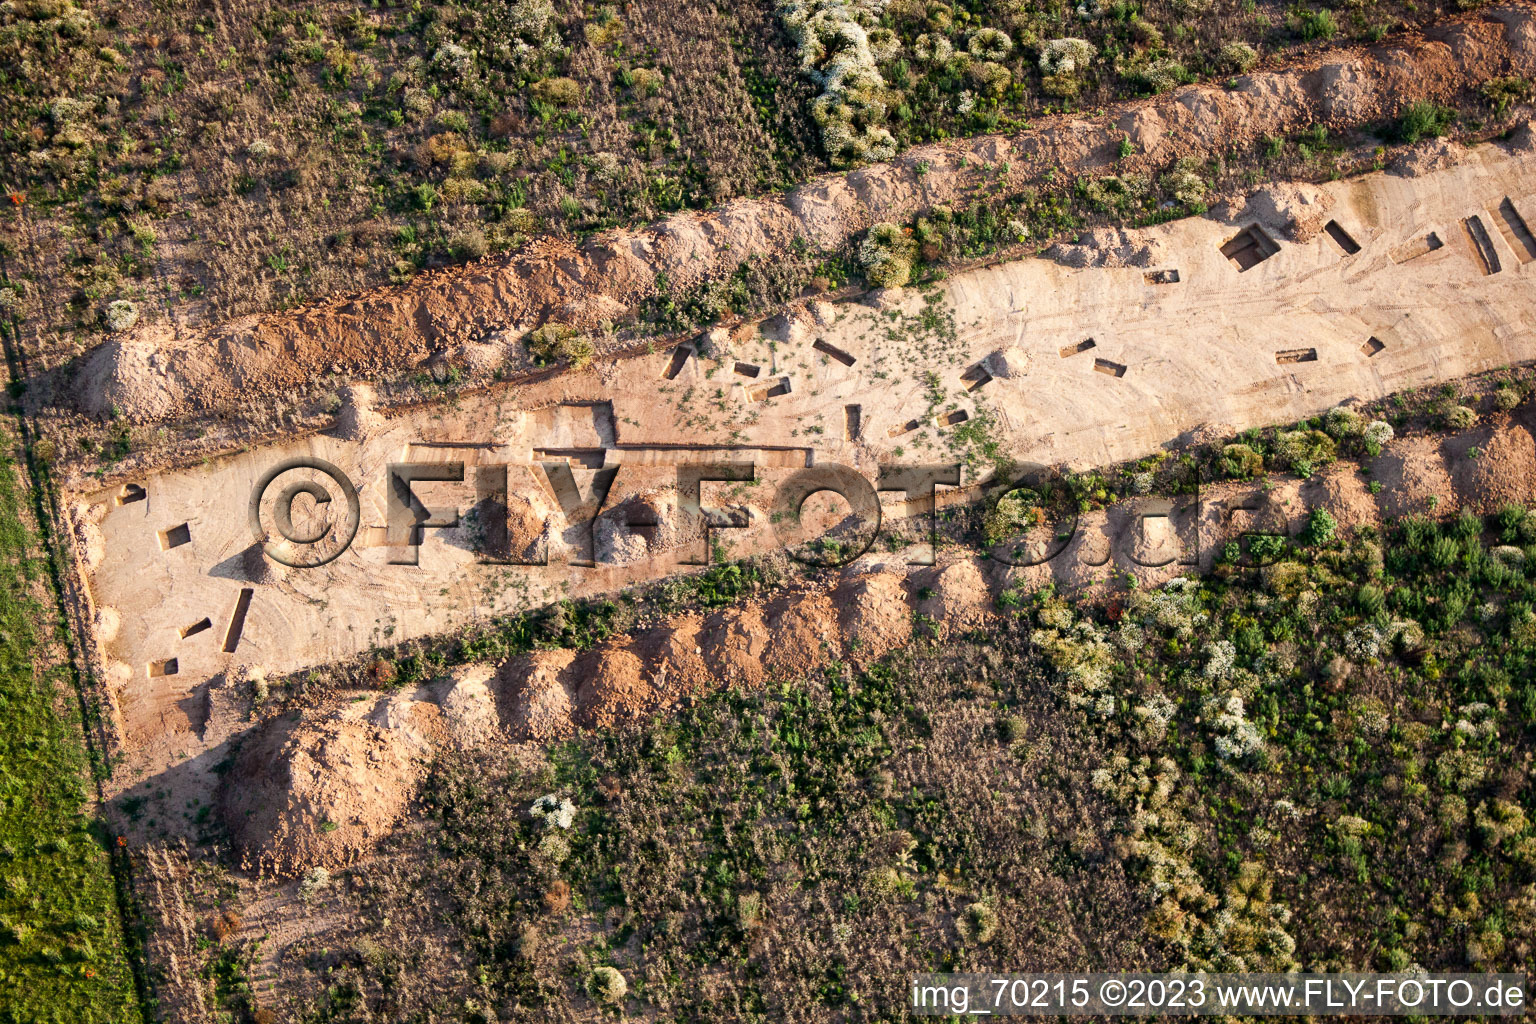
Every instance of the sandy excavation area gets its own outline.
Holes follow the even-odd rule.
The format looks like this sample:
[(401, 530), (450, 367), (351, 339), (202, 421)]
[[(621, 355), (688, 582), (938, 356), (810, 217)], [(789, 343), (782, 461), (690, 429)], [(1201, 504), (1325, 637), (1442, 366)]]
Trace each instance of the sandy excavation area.
[[(1088, 468), (1142, 455), (1197, 428), (1214, 436), (1315, 414), (1349, 398), (1369, 398), (1530, 358), (1535, 208), (1529, 153), (1490, 144), (1463, 154), (1455, 165), (1411, 178), (1385, 173), (1323, 187), (1275, 187), (1253, 194), (1244, 205), (1136, 234), (1093, 239), (1056, 256), (1079, 267), (1037, 258), (955, 276), (931, 292), (872, 293), (864, 302), (803, 304), (753, 326), (709, 333), (681, 347), (385, 418), (372, 410), (367, 388), (352, 389), (332, 431), (77, 495), (71, 502), (106, 676), (124, 708), (155, 708), (135, 730), (154, 732), (160, 711), (238, 662), (282, 674), (567, 596), (609, 592), (704, 560), (703, 519), (677, 490), (679, 464), (731, 462), (750, 480), (701, 483), (698, 499), (714, 520), (740, 526), (711, 534), (735, 556), (779, 545), (773, 506), (779, 485), (807, 467), (842, 465), (873, 481), (881, 464), (962, 464), (962, 490), (991, 473), (984, 449), (1027, 463)], [(289, 567), (273, 557), (275, 499), (300, 480), (316, 492), (293, 495), (294, 531), (340, 539), (350, 509), (338, 481), (310, 468), (288, 471), (267, 488), (253, 518), (252, 495), (269, 470), (298, 458), (321, 459), (357, 493), (356, 535), (323, 566)], [(390, 467), (424, 462), (404, 499)], [(891, 515), (908, 511), (903, 490), (880, 493)], [(609, 488), (594, 523), (594, 496)]]

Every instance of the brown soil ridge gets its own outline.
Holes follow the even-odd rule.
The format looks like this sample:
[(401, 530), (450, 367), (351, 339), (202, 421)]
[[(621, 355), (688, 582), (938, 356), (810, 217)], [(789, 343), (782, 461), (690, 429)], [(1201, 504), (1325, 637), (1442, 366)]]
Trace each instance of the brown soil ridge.
[[(758, 689), (771, 681), (804, 678), (840, 660), (866, 665), (922, 636), (951, 641), (998, 626), (997, 598), (1006, 590), (1031, 589), (1051, 582), (1052, 568), (1011, 569), (964, 551), (929, 567), (848, 567), (830, 583), (808, 583), (774, 597), (704, 613), (683, 614), (633, 635), (615, 636), (588, 650), (539, 649), (493, 664), (462, 666), (428, 690), (384, 698), (369, 719), (275, 717), (246, 736), (219, 793), (224, 819), (246, 865), (293, 876), (316, 866), (343, 866), (367, 855), (405, 814), (417, 788), (420, 765), (437, 746), (471, 749), (501, 739), (545, 745), (584, 731), (635, 724), (724, 686)], [(1427, 434), (1395, 439), (1366, 464), (1340, 462), (1305, 480), (1281, 475), (1269, 487), (1235, 480), (1213, 486), (1206, 498), (1216, 516), (1238, 492), (1264, 497), (1250, 528), (1298, 535), (1312, 509), (1327, 508), (1346, 530), (1379, 525), (1384, 516), (1453, 514), (1462, 507), (1489, 511), (1506, 502), (1536, 503), (1536, 445), (1529, 408), (1447, 437)], [(1123, 584), (1068, 569), (1056, 582), (1107, 594)], [(1142, 586), (1152, 586), (1193, 567), (1175, 562), (1143, 572)], [(1201, 570), (1212, 569), (1215, 543), (1198, 560)], [(1383, 487), (1373, 496), (1361, 468)]]
[[(678, 215), (639, 231), (609, 232), (580, 245), (568, 240), (540, 239), (517, 253), (427, 275), (411, 283), (339, 298), (298, 310), (249, 316), (180, 336), (161, 324), (104, 343), (86, 357), (75, 385), (80, 407), (95, 415), (120, 414), (135, 422), (168, 421), (302, 388), (328, 373), (359, 380), (419, 367), (435, 356), (488, 365), (518, 357), (521, 334), (550, 320), (588, 327), (619, 318), (656, 293), (659, 273), (678, 294), (733, 270), (744, 253), (787, 253), (796, 238), (833, 249), (878, 220), (900, 220), (925, 209), (978, 196), (1016, 194), (1045, 172), (1153, 171), (1182, 156), (1205, 158), (1318, 124), (1340, 127), (1390, 118), (1411, 100), (1452, 100), (1470, 84), (1501, 76), (1536, 77), (1536, 7), (1517, 2), (1491, 8), (1388, 45), (1329, 51), (1300, 67), (1240, 76), (1228, 86), (1195, 85), (1117, 108), (1098, 118), (1064, 116), (1021, 134), (984, 136), (913, 148), (892, 162), (814, 180), (783, 197), (740, 199), (703, 214)], [(1118, 148), (1127, 137), (1137, 152), (1121, 161)]]

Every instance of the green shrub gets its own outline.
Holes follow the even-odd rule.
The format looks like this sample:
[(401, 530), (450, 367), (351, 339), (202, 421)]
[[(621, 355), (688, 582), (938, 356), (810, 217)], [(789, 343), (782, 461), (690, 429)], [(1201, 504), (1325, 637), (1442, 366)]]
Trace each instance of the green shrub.
[(878, 287), (901, 287), (910, 279), (912, 264), (917, 255), (917, 244), (901, 227), (889, 222), (883, 222), (872, 226), (858, 249), (858, 256), (868, 284)]
[(593, 972), (589, 981), (589, 992), (596, 1001), (609, 1004), (618, 1004), (628, 992), (627, 981), (618, 970), (610, 966), (598, 966)]
[(534, 83), (531, 88), (533, 95), (536, 99), (554, 106), (571, 107), (580, 102), (582, 95), (581, 86), (574, 79), (567, 77), (553, 77)]
[(1475, 424), (1477, 417), (1475, 411), (1467, 406), (1457, 404), (1445, 412), (1445, 421), (1448, 426), (1454, 429), (1461, 430), (1466, 429)]
[(1406, 143), (1413, 144), (1423, 139), (1441, 136), (1447, 131), (1455, 117), (1455, 110), (1427, 100), (1410, 102), (1400, 113), (1395, 130), (1396, 137)]
[(1304, 40), (1321, 40), (1329, 39), (1336, 35), (1338, 30), (1331, 12), (1325, 9), (1313, 11), (1303, 11), (1294, 16), (1296, 29)]
[(1258, 53), (1247, 42), (1235, 41), (1223, 46), (1217, 55), (1215, 63), (1218, 68), (1227, 74), (1241, 74), (1251, 69), (1258, 62)]
[(1520, 392), (1514, 387), (1505, 386), (1497, 389), (1494, 394), (1495, 406), (1502, 411), (1510, 411), (1519, 405), (1521, 400)]
[(1303, 542), (1315, 546), (1324, 546), (1333, 542), (1337, 533), (1338, 523), (1334, 516), (1322, 507), (1312, 511), (1309, 516), (1307, 525), (1302, 535)]
[(546, 366), (563, 359), (568, 360), (572, 368), (581, 368), (590, 363), (594, 350), (591, 340), (569, 325), (552, 323), (531, 331), (524, 339), (525, 346), (537, 365)]
[(1518, 77), (1497, 77), (1484, 82), (1479, 89), (1481, 96), (1497, 113), (1501, 113), (1511, 105), (1526, 101), (1532, 94), (1531, 84), (1526, 79)]
[(1249, 445), (1241, 443), (1234, 443), (1224, 446), (1219, 462), (1220, 468), (1226, 476), (1236, 479), (1247, 479), (1261, 472), (1263, 468), (1263, 457)]

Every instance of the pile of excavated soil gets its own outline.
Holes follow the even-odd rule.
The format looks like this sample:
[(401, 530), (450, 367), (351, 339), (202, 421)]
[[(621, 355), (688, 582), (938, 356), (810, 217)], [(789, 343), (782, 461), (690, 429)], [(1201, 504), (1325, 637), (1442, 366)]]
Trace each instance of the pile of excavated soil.
[(803, 675), (816, 669), (841, 653), (836, 613), (829, 597), (823, 593), (788, 594), (771, 602), (766, 611), (766, 622), (769, 638), (764, 662), (767, 672), (775, 676), (791, 677)]
[(917, 606), (918, 613), (932, 620), (932, 627), (939, 637), (957, 636), (986, 627), (992, 619), (993, 599), (989, 587), (976, 559), (965, 559), (946, 566), (922, 571), (913, 579), (913, 585), (919, 594), (929, 591), (929, 596), (920, 599)]
[(248, 868), (259, 868), (285, 875), (298, 875), (314, 867), (342, 867), (366, 855), (396, 825), (414, 794), (419, 769), (404, 740), (396, 733), (356, 719), (308, 722), (285, 716), (271, 721), (247, 737), (220, 786), (219, 803), (228, 830)]
[(1493, 511), (1506, 504), (1532, 505), (1536, 500), (1536, 441), (1525, 427), (1516, 425), (1480, 429), (1452, 439), (1445, 445), (1445, 456), (1451, 467), (1451, 476), (1458, 496), (1464, 506), (1483, 512)]
[(1370, 463), (1371, 479), (1382, 484), (1377, 497), (1379, 506), (1386, 515), (1396, 517), (1412, 514), (1428, 514), (1446, 511), (1454, 504), (1455, 497), (1450, 476), (1442, 456), (1439, 439), (1427, 436), (1400, 439)]
[(737, 608), (730, 608), (711, 614), (705, 621), (700, 631), (700, 644), (705, 662), (717, 685), (756, 687), (761, 686), (765, 678), (765, 656), (771, 639), (760, 608), (754, 604)]
[(514, 737), (541, 742), (566, 737), (574, 732), (575, 700), (568, 670), (575, 658), (575, 652), (567, 649), (534, 650), (509, 660), (497, 673), (497, 685), (506, 723)]
[(661, 627), (643, 632), (636, 638), (635, 647), (644, 664), (644, 670), (651, 685), (663, 702), (705, 693), (713, 687), (713, 678), (703, 657), (698, 636), (704, 619), (698, 615), (679, 615), (668, 619)]
[(500, 731), (500, 720), (497, 713), (495, 695), (490, 684), (496, 674), (494, 667), (484, 664), (471, 664), (457, 668), (439, 684), (437, 700), (441, 710), (443, 728), (452, 744), (459, 749), (467, 749), (490, 743)]
[[(609, 232), (580, 245), (566, 239), (541, 238), (518, 252), (423, 276), (407, 286), (384, 288), (296, 310), (246, 317), (170, 340), (150, 325), (129, 338), (109, 341), (88, 358), (75, 382), (81, 408), (104, 416), (114, 408), (133, 421), (151, 421), (234, 406), (264, 395), (292, 393), (330, 372), (363, 380), (418, 367), (437, 356), (478, 344), (512, 349), (525, 332), (552, 320), (588, 328), (619, 317), (655, 293), (662, 278), (677, 295), (734, 271), (744, 251), (772, 258), (799, 243), (834, 250), (876, 221), (898, 221), (939, 204), (959, 205), (978, 195), (1016, 195), (1048, 171), (1072, 177), (1111, 173), (1157, 174), (1176, 158), (1204, 159), (1317, 125), (1340, 127), (1391, 119), (1407, 101), (1457, 99), (1468, 84), (1503, 76), (1536, 77), (1536, 36), (1531, 9), (1509, 3), (1435, 26), (1435, 40), (1399, 38), (1378, 47), (1324, 52), (1309, 66), (1242, 75), (1228, 83), (1189, 86), (1088, 119), (1071, 113), (1010, 136), (983, 136), (912, 148), (891, 162), (819, 179), (783, 196), (736, 200), (704, 213), (680, 214), (642, 230)], [(1316, 218), (1304, 203), (1276, 202), (1273, 211), (1304, 236)], [(472, 369), (495, 363), (495, 354), (463, 356)], [(1121, 144), (1128, 137), (1136, 151), (1122, 159)]]
[(575, 720), (580, 726), (605, 728), (638, 718), (651, 711), (657, 702), (657, 697), (646, 677), (641, 659), (627, 647), (628, 637), (618, 637), (578, 656), (571, 666), (570, 673), (575, 682), (576, 692)]
[(1318, 473), (1304, 483), (1299, 493), (1309, 509), (1325, 508), (1332, 514), (1341, 529), (1351, 531), (1363, 526), (1379, 526), (1381, 517), (1375, 499), (1369, 492), (1367, 479), (1363, 479), (1353, 464), (1335, 464)]
[(834, 596), (842, 642), (849, 657), (858, 661), (874, 661), (910, 641), (914, 629), (904, 576), (891, 572), (876, 572), (845, 577), (836, 589)]

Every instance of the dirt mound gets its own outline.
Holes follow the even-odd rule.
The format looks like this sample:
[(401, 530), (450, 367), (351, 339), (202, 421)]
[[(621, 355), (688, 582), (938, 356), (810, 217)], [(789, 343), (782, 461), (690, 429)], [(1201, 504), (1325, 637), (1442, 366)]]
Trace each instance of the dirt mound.
[(260, 867), (284, 875), (296, 875), (314, 867), (342, 867), (366, 855), (392, 830), (414, 795), (419, 768), (399, 736), (359, 719), (308, 723), (286, 716), (267, 724), (246, 740), (220, 787), (219, 804), (227, 827), (247, 867)]
[(765, 677), (764, 656), (771, 640), (759, 606), (746, 606), (718, 611), (706, 619), (700, 631), (700, 644), (705, 662), (718, 685), (761, 686)]
[(1127, 267), (1150, 267), (1162, 261), (1165, 254), (1161, 243), (1153, 237), (1136, 231), (1128, 231), (1110, 228), (1099, 228), (1082, 234), (1074, 244), (1056, 243), (1045, 251), (1048, 257), (1066, 266), (1075, 268), (1098, 267), (1122, 268)]
[(104, 418), (121, 415), (134, 422), (166, 419), (181, 413), (186, 400), (185, 389), (171, 370), (172, 362), (162, 354), (160, 345), (171, 341), (170, 331), (149, 329), (131, 337), (111, 339), (93, 352), (85, 361), (75, 379), (76, 394), (83, 411)]
[[(898, 221), (937, 204), (959, 205), (978, 195), (1017, 195), (1048, 171), (1081, 176), (1161, 173), (1175, 155), (1201, 160), (1319, 123), (1356, 123), (1395, 117), (1404, 95), (1444, 102), (1467, 83), (1532, 72), (1530, 13), (1519, 6), (1485, 8), (1453, 27), (1456, 44), (1399, 36), (1386, 48), (1322, 52), (1311, 65), (1239, 76), (1230, 82), (1186, 86), (1088, 119), (1078, 112), (1041, 121), (1024, 131), (914, 147), (891, 162), (808, 182), (786, 196), (735, 200), (714, 211), (678, 215), (642, 230), (610, 232), (580, 245), (566, 239), (540, 238), (512, 254), (420, 276), (409, 284), (332, 299), (304, 309), (248, 317), (184, 335), (160, 347), (173, 369), (175, 385), (142, 353), (114, 338), (92, 355), (80, 380), (81, 406), (103, 414), (116, 403), (132, 420), (158, 419), (249, 403), (257, 396), (290, 393), (329, 372), (367, 378), (418, 367), (432, 356), (558, 319), (583, 329), (613, 319), (655, 294), (661, 279), (680, 295), (733, 271), (745, 251), (774, 258), (802, 239), (831, 250), (877, 221)], [(1064, 259), (1140, 262), (1140, 247), (1116, 235), (1101, 245), (1063, 246)], [(1121, 158), (1120, 145), (1131, 134), (1139, 151)]]
[(548, 531), (548, 516), (542, 512), (527, 498), (521, 495), (508, 494), (506, 507), (507, 511), (506, 536), (509, 555), (521, 561), (530, 561), (538, 558)]
[(575, 652), (567, 649), (535, 650), (511, 659), (497, 672), (497, 689), (509, 729), (514, 737), (542, 742), (571, 735), (575, 728), (573, 717), (575, 706), (571, 687), (566, 672), (575, 657)]
[(987, 583), (975, 559), (963, 559), (946, 567), (923, 570), (912, 581), (920, 596), (916, 611), (932, 620), (935, 631), (939, 636), (954, 636), (985, 627), (990, 621), (992, 614), (992, 597)]
[(877, 572), (846, 577), (839, 585), (834, 594), (842, 642), (848, 657), (861, 662), (876, 660), (912, 639), (913, 624), (904, 577), (894, 572)]
[(1215, 213), (1219, 218), (1235, 224), (1259, 223), (1293, 242), (1302, 243), (1308, 241), (1323, 228), (1333, 204), (1333, 197), (1318, 187), (1309, 184), (1285, 183), (1262, 188), (1247, 195), (1241, 204), (1234, 204)]
[(575, 720), (582, 726), (604, 728), (637, 718), (650, 710), (656, 704), (656, 696), (647, 679), (641, 659), (627, 647), (629, 637), (619, 637), (576, 657), (569, 673), (576, 685)]
[(86, 572), (93, 571), (101, 562), (105, 554), (105, 543), (103, 534), (97, 520), (102, 507), (84, 502), (76, 502), (70, 509), (75, 552)]
[(1389, 173), (1402, 177), (1417, 177), (1453, 166), (1463, 158), (1467, 151), (1465, 147), (1449, 139), (1437, 138), (1417, 144), (1393, 160), (1388, 169)]
[(500, 730), (494, 694), (489, 684), (495, 675), (495, 668), (485, 663), (457, 667), (437, 688), (437, 701), (441, 711), (443, 728), (449, 742), (462, 750), (491, 742)]
[(381, 729), (396, 735), (414, 752), (423, 753), (447, 740), (447, 733), (443, 723), (441, 709), (435, 702), (420, 700), (404, 693), (380, 699), (367, 720)]
[(241, 551), (240, 556), (241, 569), (246, 580), (261, 585), (275, 584), (286, 577), (289, 567), (268, 557), (265, 550), (265, 539), (254, 543)]
[(643, 663), (647, 678), (662, 702), (706, 692), (713, 684), (713, 676), (703, 657), (699, 638), (703, 617), (695, 615), (682, 615), (668, 620), (662, 627), (648, 631), (637, 637), (634, 646)]
[(373, 389), (367, 385), (355, 384), (342, 390), (340, 394), (342, 403), (333, 432), (338, 437), (345, 440), (361, 440), (379, 428), (383, 422), (383, 417), (373, 408), (377, 398)]
[(764, 661), (767, 671), (774, 676), (786, 678), (799, 677), (813, 671), (842, 652), (837, 635), (837, 615), (830, 599), (824, 592), (782, 596), (768, 605), (766, 620), (770, 638)]
[(1387, 516), (1398, 517), (1411, 514), (1439, 513), (1448, 510), (1454, 501), (1452, 483), (1441, 454), (1438, 440), (1431, 437), (1415, 437), (1395, 441), (1389, 449), (1370, 463), (1371, 479), (1382, 484), (1376, 500)]
[(1465, 506), (1481, 511), (1493, 511), (1506, 504), (1529, 506), (1536, 502), (1536, 441), (1525, 427), (1516, 425), (1479, 429), (1452, 439), (1445, 446), (1445, 458), (1450, 467), (1456, 492)]
[(1375, 498), (1369, 492), (1366, 482), (1352, 465), (1334, 465), (1314, 475), (1303, 484), (1300, 494), (1308, 509), (1324, 508), (1333, 516), (1342, 530), (1351, 531), (1362, 526), (1379, 526), (1380, 515)]

